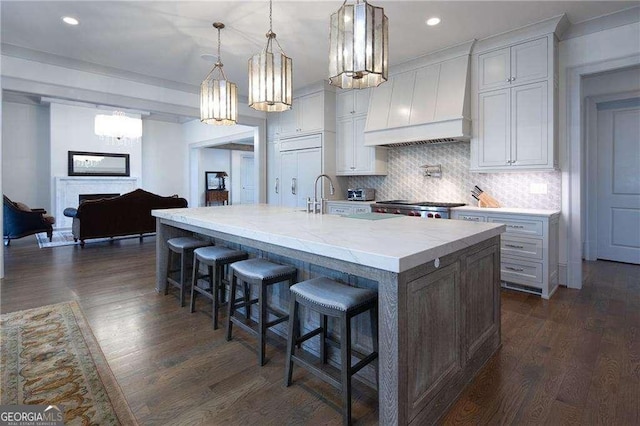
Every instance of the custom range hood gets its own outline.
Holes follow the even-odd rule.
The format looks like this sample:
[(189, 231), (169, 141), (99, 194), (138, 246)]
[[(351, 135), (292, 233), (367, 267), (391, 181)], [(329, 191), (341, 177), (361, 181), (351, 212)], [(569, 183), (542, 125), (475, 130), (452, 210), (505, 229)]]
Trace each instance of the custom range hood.
[(401, 146), (422, 144), (445, 143), (468, 140), (471, 136), (470, 101), (470, 53), (475, 40), (474, 40), (406, 62), (394, 68), (389, 81), (372, 90), (364, 136), (365, 146)]

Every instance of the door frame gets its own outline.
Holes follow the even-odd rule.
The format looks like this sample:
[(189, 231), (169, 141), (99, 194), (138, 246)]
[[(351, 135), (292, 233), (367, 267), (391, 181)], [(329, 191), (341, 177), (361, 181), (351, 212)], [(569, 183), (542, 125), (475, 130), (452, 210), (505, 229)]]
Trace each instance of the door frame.
[[(597, 259), (598, 214), (597, 201), (597, 184), (591, 183), (598, 180), (597, 146), (598, 124), (598, 104), (608, 102), (623, 101), (627, 99), (640, 98), (640, 91), (628, 91), (618, 93), (596, 96), (590, 96), (585, 98), (585, 160), (583, 172), (584, 191), (583, 216), (585, 219), (583, 255), (586, 260), (593, 261)], [(592, 176), (591, 180), (586, 178), (588, 175)]]
[[(560, 95), (559, 122), (564, 121), (564, 125), (560, 132), (560, 138), (562, 166), (562, 191), (563, 195), (561, 224), (564, 223), (565, 233), (561, 232), (561, 237), (568, 245), (560, 248), (566, 251), (566, 283), (568, 288), (582, 289), (582, 260), (583, 246), (582, 241), (584, 222), (582, 218), (585, 200), (583, 185), (584, 178), (585, 138), (584, 116), (585, 112), (583, 103), (582, 78), (606, 71), (612, 71), (640, 65), (640, 55), (635, 53), (628, 56), (565, 68), (565, 78), (560, 85)], [(561, 90), (564, 85), (566, 90)]]

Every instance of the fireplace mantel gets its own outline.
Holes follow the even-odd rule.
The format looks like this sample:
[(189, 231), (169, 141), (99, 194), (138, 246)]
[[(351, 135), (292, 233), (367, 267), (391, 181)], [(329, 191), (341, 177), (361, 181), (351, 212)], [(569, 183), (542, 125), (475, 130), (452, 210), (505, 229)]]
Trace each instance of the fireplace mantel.
[(80, 194), (103, 193), (118, 193), (123, 194), (134, 190), (139, 187), (138, 181), (138, 177), (72, 177), (65, 176), (54, 178), (55, 187), (54, 190), (55, 196), (53, 210), (55, 214), (57, 228), (71, 228), (73, 219), (63, 216), (64, 209), (68, 207), (78, 208), (78, 198)]

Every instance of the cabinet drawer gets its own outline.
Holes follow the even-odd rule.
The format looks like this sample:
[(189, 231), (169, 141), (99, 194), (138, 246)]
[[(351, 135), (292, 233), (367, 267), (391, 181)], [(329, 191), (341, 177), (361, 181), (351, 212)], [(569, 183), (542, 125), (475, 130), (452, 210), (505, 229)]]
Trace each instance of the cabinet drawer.
[(501, 254), (509, 256), (519, 256), (533, 259), (542, 260), (543, 256), (543, 242), (541, 239), (525, 238), (521, 238), (508, 235), (502, 236), (501, 243)]
[(353, 214), (353, 209), (350, 207), (338, 206), (332, 205), (334, 206), (330, 205), (328, 207), (328, 214), (340, 215), (344, 215)]
[(354, 209), (354, 213), (357, 214), (369, 213), (371, 212), (371, 208), (368, 206), (363, 206), (361, 207), (355, 207)]
[(517, 260), (509, 257), (503, 257), (501, 263), (501, 279), (506, 281), (540, 287), (543, 280), (543, 265), (540, 263)]
[(543, 225), (542, 221), (530, 220), (521, 220), (509, 219), (494, 217), (489, 217), (488, 222), (498, 223), (506, 225), (506, 234), (517, 234), (530, 235), (543, 236)]
[(458, 214), (456, 218), (457, 220), (461, 220), (477, 222), (486, 222), (486, 218), (484, 216), (480, 216), (465, 214)]

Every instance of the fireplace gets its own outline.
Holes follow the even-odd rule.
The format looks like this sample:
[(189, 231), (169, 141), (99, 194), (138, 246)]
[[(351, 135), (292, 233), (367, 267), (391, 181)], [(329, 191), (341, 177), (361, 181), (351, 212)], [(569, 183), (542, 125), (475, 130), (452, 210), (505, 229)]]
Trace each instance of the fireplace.
[(92, 200), (117, 197), (121, 194), (119, 193), (98, 193), (96, 194), (79, 194), (78, 197), (78, 201), (80, 205), (83, 202), (88, 200)]
[(70, 207), (77, 208), (79, 204), (80, 195), (97, 195), (102, 198), (106, 195), (113, 196), (130, 192), (139, 187), (138, 177), (91, 177), (87, 176), (75, 177), (62, 176), (54, 178), (55, 187), (54, 194), (55, 195), (52, 209), (55, 213), (57, 229), (71, 228), (72, 224), (72, 219), (64, 216), (63, 212), (65, 208)]

